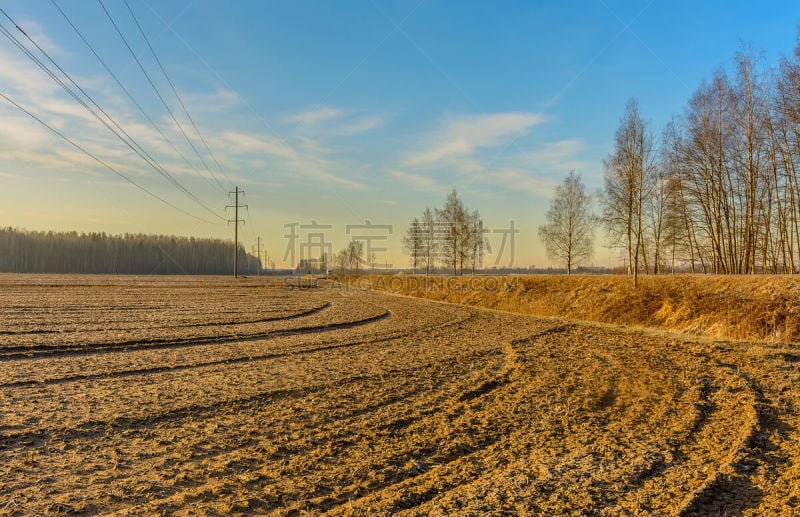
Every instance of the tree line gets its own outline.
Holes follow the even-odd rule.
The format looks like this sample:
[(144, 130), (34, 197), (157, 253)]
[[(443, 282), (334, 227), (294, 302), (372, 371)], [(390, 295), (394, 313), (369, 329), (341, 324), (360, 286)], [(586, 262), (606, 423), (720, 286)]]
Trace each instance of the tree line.
[(603, 163), (604, 183), (600, 198), (601, 214), (599, 218), (585, 208), (590, 200), (580, 179), (572, 173), (556, 190), (546, 222), (538, 231), (550, 257), (568, 267), (587, 259), (592, 255), (592, 230), (600, 224), (606, 230), (609, 245), (620, 250), (624, 265), (636, 284), (639, 274), (682, 271), (721, 274), (800, 273), (800, 38), (793, 56), (782, 58), (777, 68), (766, 68), (752, 52), (737, 52), (732, 72), (721, 68), (695, 90), (681, 114), (674, 117), (658, 135), (643, 117), (635, 97), (628, 102), (615, 135), (613, 150)]
[(604, 219), (613, 241), (626, 251), (629, 272), (658, 273), (682, 264), (690, 271), (721, 274), (800, 273), (800, 39), (793, 56), (782, 59), (776, 68), (765, 68), (756, 56), (744, 51), (736, 54), (732, 74), (722, 68), (696, 89), (681, 115), (673, 118), (657, 138), (643, 119), (635, 100), (629, 101), (616, 134), (614, 150), (605, 163)]
[(445, 271), (455, 274), (462, 274), (466, 271), (474, 272), (483, 265), (485, 230), (484, 224), (477, 209), (470, 211), (465, 205), (454, 188), (447, 197), (443, 206), (435, 209), (426, 208), (420, 217), (413, 218), (403, 238), (403, 245), (408, 253), (413, 272), (424, 270), (426, 274), (435, 272), (439, 266)]
[[(110, 274), (233, 274), (233, 243), (217, 239), (138, 234), (108, 235), (103, 233), (53, 232), (39, 232), (0, 227), (0, 272), (29, 273), (87, 273)], [(238, 252), (239, 271), (245, 274), (253, 274), (258, 271), (259, 259), (247, 253), (240, 244)]]
[[(352, 240), (334, 256), (334, 266), (342, 271), (358, 271), (361, 266), (367, 265), (364, 260), (364, 242), (357, 240)], [(370, 257), (370, 266), (374, 268), (374, 257)]]

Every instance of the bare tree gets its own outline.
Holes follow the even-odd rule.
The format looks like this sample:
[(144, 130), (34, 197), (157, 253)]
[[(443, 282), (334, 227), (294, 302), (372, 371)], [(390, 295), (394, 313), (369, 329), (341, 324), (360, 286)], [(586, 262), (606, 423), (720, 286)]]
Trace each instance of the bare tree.
[(579, 176), (573, 170), (565, 179), (563, 183), (557, 186), (549, 209), (546, 216), (546, 224), (539, 227), (539, 237), (545, 246), (547, 254), (550, 259), (564, 264), (569, 275), (574, 267), (586, 260), (590, 259), (593, 253), (593, 231), (595, 223), (595, 219), (591, 211), (591, 196), (586, 193), (585, 188)]
[(413, 273), (416, 274), (417, 267), (423, 259), (423, 252), (424, 238), (422, 225), (417, 217), (414, 217), (411, 222), (402, 241), (404, 246), (409, 254), (411, 264)]
[(684, 184), (684, 177), (683, 142), (678, 120), (673, 120), (664, 128), (660, 158), (661, 174), (665, 189), (663, 228), (664, 245), (668, 246), (671, 272), (675, 274), (677, 261), (688, 262), (691, 272), (695, 273), (698, 267), (697, 262), (703, 262), (702, 255), (697, 254), (696, 220), (686, 199), (687, 190)]
[(770, 157), (773, 174), (777, 176), (774, 182), (778, 191), (776, 197), (778, 213), (780, 238), (779, 244), (783, 270), (790, 273), (797, 273), (800, 268), (800, 179), (797, 174), (800, 163), (800, 40), (796, 52), (797, 59), (793, 60), (784, 58), (781, 62), (769, 119), (770, 135)]
[(330, 258), (327, 253), (323, 252), (322, 251), (320, 258), (320, 269), (322, 274), (327, 274), (328, 271)]
[(485, 232), (484, 228), (484, 224), (480, 216), (479, 212), (476, 210), (470, 214), (469, 222), (471, 250), (470, 251), (470, 255), (472, 275), (474, 275), (477, 267), (481, 267), (483, 264), (484, 246), (484, 236)]
[[(647, 226), (649, 235), (647, 240), (652, 244), (652, 271), (655, 274), (660, 274), (664, 259), (663, 254), (663, 247), (665, 231), (665, 216), (667, 208), (667, 204), (669, 184), (666, 174), (660, 163), (655, 176), (652, 194), (645, 200), (646, 212), (648, 217)], [(651, 270), (646, 267), (646, 269), (649, 273)]]
[(770, 226), (769, 221), (772, 214), (771, 206), (764, 204), (765, 197), (771, 192), (768, 185), (770, 177), (766, 172), (767, 152), (767, 145), (766, 133), (768, 109), (766, 86), (755, 59), (750, 52), (739, 52), (736, 56), (736, 81), (734, 85), (732, 156), (732, 161), (737, 185), (736, 200), (743, 218), (735, 236), (740, 241), (737, 273), (755, 273), (759, 256), (761, 256), (761, 269), (766, 270), (767, 250)]
[(442, 209), (425, 208), (421, 219), (413, 218), (402, 240), (404, 247), (409, 253), (414, 273), (419, 266), (424, 265), (426, 275), (435, 269), (437, 259), (455, 275), (464, 273), (465, 268), (471, 268), (473, 274), (482, 264), (484, 252), (484, 224), (477, 210), (471, 212), (467, 210), (455, 189), (449, 194)]
[(439, 242), (442, 259), (446, 266), (450, 268), (455, 276), (459, 270), (459, 265), (463, 268), (464, 256), (463, 252), (467, 238), (466, 223), (466, 210), (455, 189), (448, 196), (443, 208), (436, 210), (437, 218), (442, 231), (440, 237)]
[(364, 247), (362, 241), (358, 240), (351, 240), (348, 244), (346, 249), (347, 251), (347, 263), (349, 268), (357, 271), (363, 262)]
[(674, 120), (666, 127), (658, 165), (653, 163), (650, 131), (641, 120), (635, 101), (629, 103), (617, 133), (615, 148), (605, 163), (604, 217), (612, 241), (627, 251), (629, 272), (637, 277), (640, 260), (646, 270), (659, 271), (665, 254), (670, 254), (673, 272), (677, 261), (689, 263), (691, 270), (723, 274), (800, 273), (800, 91), (800, 43), (799, 39), (794, 57), (782, 59), (777, 70), (764, 70), (756, 53), (746, 50), (735, 54), (733, 73), (719, 69), (693, 93), (682, 116)]
[(644, 219), (645, 201), (652, 190), (655, 169), (652, 132), (639, 113), (638, 103), (635, 98), (628, 102), (616, 134), (614, 151), (604, 163), (604, 172), (605, 186), (603, 200), (604, 204), (603, 217), (612, 244), (621, 245), (626, 249), (628, 260), (628, 273), (634, 276), (634, 285), (638, 285), (639, 264), (644, 244)]
[(421, 259), (424, 264), (426, 276), (434, 269), (439, 247), (437, 236), (437, 226), (434, 211), (427, 207), (423, 213), (420, 223), (421, 239)]
[[(484, 251), (483, 240), (484, 236), (483, 223), (477, 210), (472, 212), (468, 211), (454, 189), (447, 197), (444, 207), (436, 210), (435, 236), (436, 244), (436, 249), (445, 267), (452, 270), (453, 274), (463, 274), (465, 267), (472, 267), (473, 273), (476, 266), (481, 264)], [(427, 212), (423, 217), (423, 226), (427, 225)]]
[(334, 259), (334, 263), (335, 267), (339, 269), (342, 274), (346, 273), (349, 266), (349, 252), (347, 248), (343, 248), (335, 255)]

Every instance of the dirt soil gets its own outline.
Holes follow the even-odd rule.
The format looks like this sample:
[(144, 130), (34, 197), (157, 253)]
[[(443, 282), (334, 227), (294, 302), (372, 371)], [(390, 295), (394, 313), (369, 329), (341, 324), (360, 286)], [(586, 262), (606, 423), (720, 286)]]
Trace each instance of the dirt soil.
[(796, 515), (800, 513), (800, 353), (794, 345), (713, 340), (516, 314), (320, 284), (320, 288), (287, 288), (281, 280), (0, 275), (0, 515), (232, 515)]

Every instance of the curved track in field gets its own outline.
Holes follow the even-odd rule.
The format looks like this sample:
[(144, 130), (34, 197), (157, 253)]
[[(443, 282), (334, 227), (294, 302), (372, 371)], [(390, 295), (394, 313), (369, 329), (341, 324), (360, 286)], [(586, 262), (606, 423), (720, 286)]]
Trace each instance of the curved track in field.
[(83, 512), (131, 514), (172, 513), (242, 514), (419, 515), (519, 513), (523, 514), (682, 515), (791, 513), (798, 504), (800, 472), (796, 408), (800, 408), (796, 352), (757, 344), (706, 344), (624, 330), (541, 319), (371, 293), (333, 289), (285, 290), (270, 283), (239, 290), (220, 283), (170, 286), (121, 280), (119, 286), (61, 285), (3, 286), (0, 352), (0, 515)]

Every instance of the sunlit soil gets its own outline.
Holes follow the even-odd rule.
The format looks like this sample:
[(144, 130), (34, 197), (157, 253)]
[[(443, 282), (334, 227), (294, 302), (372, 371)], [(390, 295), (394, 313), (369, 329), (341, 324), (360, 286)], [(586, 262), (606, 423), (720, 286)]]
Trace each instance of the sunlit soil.
[(0, 515), (77, 514), (182, 514), (485, 515), (489, 514), (612, 515), (788, 515), (800, 513), (799, 352), (793, 346), (711, 341), (526, 316), (344, 288), (322, 282), (318, 288), (287, 288), (281, 279), (162, 278), (0, 275)]

